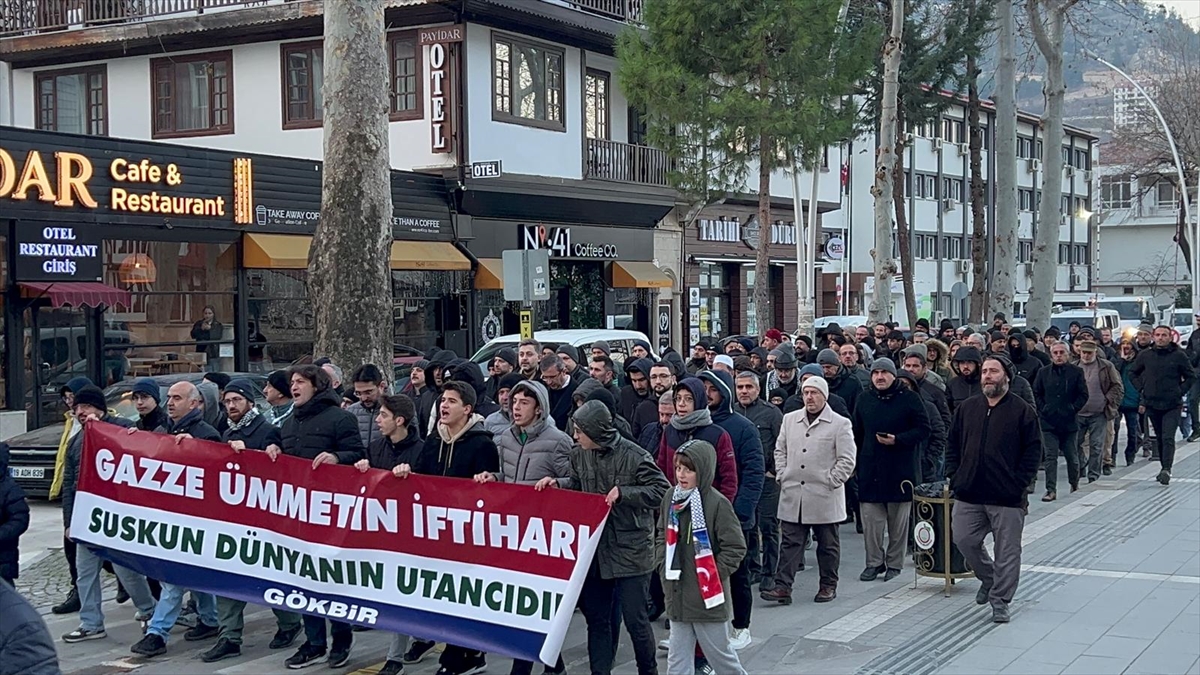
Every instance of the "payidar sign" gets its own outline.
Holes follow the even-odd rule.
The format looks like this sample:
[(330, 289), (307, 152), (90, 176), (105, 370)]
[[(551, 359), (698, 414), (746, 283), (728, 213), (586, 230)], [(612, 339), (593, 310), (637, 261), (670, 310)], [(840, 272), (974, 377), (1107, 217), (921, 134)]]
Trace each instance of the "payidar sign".
[[(229, 217), (229, 200), (224, 196), (188, 194), (186, 177), (178, 164), (171, 162), (159, 162), (146, 158), (114, 157), (102, 167), (110, 184), (104, 187), (95, 187), (96, 169), (91, 158), (79, 152), (30, 150), (21, 157), (0, 147), (0, 200), (37, 201), (63, 208), (80, 207), (88, 209), (104, 209), (94, 192), (107, 190), (107, 208), (118, 212), (172, 216), (194, 216), (218, 219)], [(249, 191), (251, 187), (247, 180), (243, 189)]]
[(93, 547), (104, 557), (156, 579), (223, 596), (550, 664), (555, 662), (609, 511), (603, 496), (560, 490), (537, 492), (532, 487), (425, 476), (398, 479), (386, 470), (362, 473), (349, 466), (323, 465), (314, 470), (311, 462), (283, 456), (273, 463), (265, 453), (248, 451), (236, 454), (226, 445), (144, 432), (129, 434), (119, 427), (94, 421), (86, 426), (79, 484), (72, 520), (72, 537)]

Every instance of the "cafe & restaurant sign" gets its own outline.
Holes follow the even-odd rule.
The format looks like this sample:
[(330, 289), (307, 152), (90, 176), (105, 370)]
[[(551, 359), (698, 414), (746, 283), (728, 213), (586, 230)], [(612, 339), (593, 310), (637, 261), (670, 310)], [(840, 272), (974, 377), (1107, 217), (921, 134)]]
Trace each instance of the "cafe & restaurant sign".
[(0, 202), (39, 203), (65, 209), (109, 210), (114, 212), (169, 217), (199, 217), (215, 220), (231, 220), (239, 225), (252, 223), (253, 208), (251, 159), (234, 158), (229, 186), (233, 192), (215, 194), (206, 185), (192, 191), (186, 169), (176, 162), (134, 155), (115, 154), (99, 159), (77, 151), (64, 149), (28, 149), (20, 152), (0, 145)]

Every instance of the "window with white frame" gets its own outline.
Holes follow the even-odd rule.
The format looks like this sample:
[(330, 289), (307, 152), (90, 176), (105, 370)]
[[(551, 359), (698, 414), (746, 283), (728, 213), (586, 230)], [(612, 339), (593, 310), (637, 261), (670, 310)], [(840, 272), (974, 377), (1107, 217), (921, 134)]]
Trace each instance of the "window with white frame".
[(1018, 189), (1018, 202), (1019, 210), (1022, 211), (1031, 212), (1034, 207), (1034, 195), (1032, 189)]
[(1174, 184), (1166, 180), (1159, 180), (1155, 185), (1154, 193), (1156, 198), (1155, 205), (1158, 210), (1172, 210), (1176, 208), (1177, 204), (1176, 190)]
[(1106, 210), (1127, 209), (1131, 208), (1133, 204), (1133, 184), (1132, 177), (1126, 173), (1119, 175), (1106, 175), (1100, 177), (1100, 191), (1102, 208)]

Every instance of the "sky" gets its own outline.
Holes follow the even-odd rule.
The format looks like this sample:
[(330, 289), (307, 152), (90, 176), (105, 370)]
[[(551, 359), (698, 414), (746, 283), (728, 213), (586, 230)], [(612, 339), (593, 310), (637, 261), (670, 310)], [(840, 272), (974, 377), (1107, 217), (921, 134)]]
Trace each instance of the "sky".
[(1148, 0), (1147, 4), (1152, 6), (1157, 4), (1161, 4), (1174, 11), (1195, 28), (1200, 29), (1200, 0)]

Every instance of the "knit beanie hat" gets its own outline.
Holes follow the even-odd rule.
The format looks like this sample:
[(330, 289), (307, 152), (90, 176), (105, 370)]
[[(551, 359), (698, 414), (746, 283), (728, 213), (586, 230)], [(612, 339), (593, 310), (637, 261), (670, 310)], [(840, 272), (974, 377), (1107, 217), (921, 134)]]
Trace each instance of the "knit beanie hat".
[(578, 350), (575, 346), (565, 343), (558, 346), (556, 353), (567, 357), (578, 364), (579, 361), (579, 354)]
[(512, 348), (506, 347), (497, 351), (495, 356), (508, 363), (511, 367), (516, 368), (518, 365), (517, 353)]
[(284, 370), (278, 370), (271, 372), (268, 376), (268, 382), (272, 388), (276, 390), (285, 397), (290, 399), (291, 397), (289, 378)]
[(161, 390), (157, 383), (152, 378), (140, 378), (134, 382), (131, 392), (131, 394), (143, 394), (153, 399), (157, 405), (161, 405)]
[(895, 376), (897, 373), (897, 369), (894, 362), (890, 358), (884, 357), (873, 360), (871, 367), (872, 373), (878, 371), (885, 371)]
[(828, 384), (822, 377), (813, 377), (804, 381), (801, 385), (801, 389), (811, 388), (816, 389), (827, 399), (829, 395)]
[(822, 350), (818, 353), (816, 361), (818, 365), (839, 365), (840, 362), (837, 353), (831, 349), (827, 348)]
[(249, 379), (241, 378), (230, 379), (228, 384), (223, 389), (222, 394), (229, 393), (236, 393), (252, 403), (255, 401), (255, 395), (257, 391), (253, 383)]
[(97, 387), (93, 385), (87, 385), (76, 392), (74, 402), (76, 406), (80, 404), (87, 404), (101, 411), (107, 411), (107, 405), (102, 391)]

